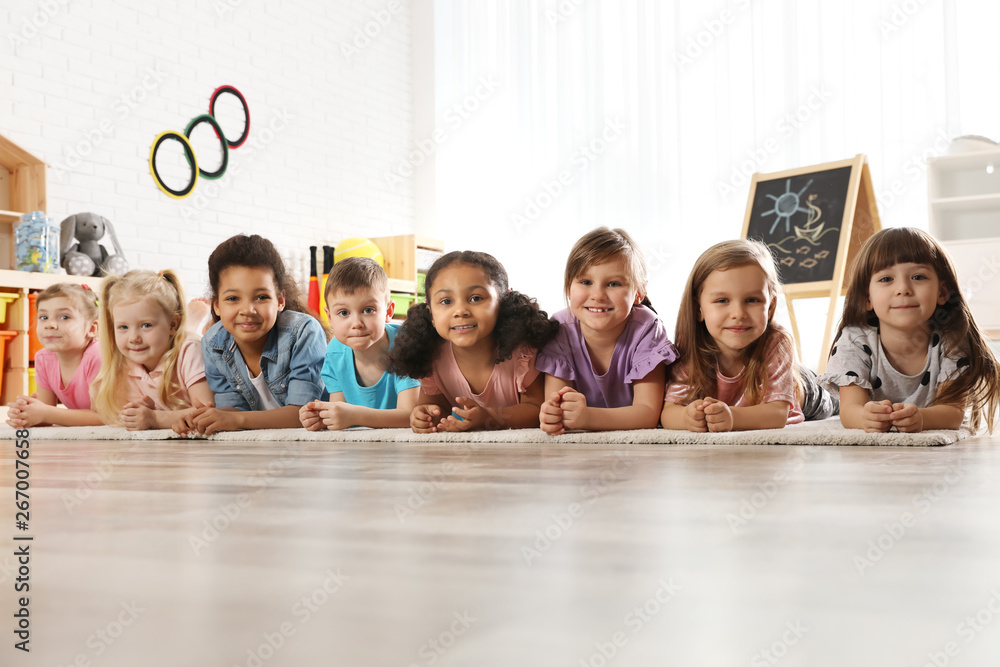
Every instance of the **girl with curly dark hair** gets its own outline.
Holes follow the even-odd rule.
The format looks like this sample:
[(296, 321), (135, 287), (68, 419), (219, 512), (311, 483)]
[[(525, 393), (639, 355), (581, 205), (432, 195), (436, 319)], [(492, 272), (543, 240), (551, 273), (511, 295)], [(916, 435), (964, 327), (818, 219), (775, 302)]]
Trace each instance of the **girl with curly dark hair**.
[(554, 336), (558, 328), (529, 296), (509, 289), (507, 273), (501, 264), (489, 254), (472, 251), (455, 251), (436, 260), (425, 277), (425, 301), (410, 308), (405, 324), (399, 330), (391, 356), (389, 372), (422, 380), (417, 406), (411, 413), (410, 425), (415, 432), (456, 431), (489, 428), (519, 428), (538, 427), (539, 407), (543, 398), (543, 379), (533, 365), (536, 352)]

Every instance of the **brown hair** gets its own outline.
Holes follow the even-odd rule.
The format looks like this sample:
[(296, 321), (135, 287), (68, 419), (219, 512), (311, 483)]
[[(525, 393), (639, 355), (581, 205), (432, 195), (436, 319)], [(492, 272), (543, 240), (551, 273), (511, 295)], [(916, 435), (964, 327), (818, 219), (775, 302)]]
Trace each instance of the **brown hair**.
[[(272, 271), (277, 293), (284, 292), (285, 310), (297, 311), (317, 317), (307, 307), (306, 302), (301, 296), (298, 286), (287, 271), (284, 262), (272, 242), (258, 235), (245, 235), (241, 234), (232, 237), (219, 244), (209, 257), (208, 266), (212, 302), (216, 301), (218, 296), (220, 276), (225, 269), (235, 266), (266, 269)], [(217, 322), (221, 319), (212, 307), (213, 321)]]
[(50, 286), (38, 294), (36, 298), (36, 307), (41, 305), (45, 301), (60, 297), (68, 298), (76, 309), (86, 320), (91, 322), (98, 319), (97, 295), (93, 290), (80, 284), (68, 283), (57, 283)]
[(169, 269), (158, 274), (151, 271), (133, 270), (122, 276), (106, 276), (101, 290), (99, 328), (104, 333), (100, 338), (102, 357), (101, 369), (94, 382), (92, 406), (105, 423), (120, 425), (119, 413), (127, 401), (127, 376), (132, 363), (123, 356), (117, 346), (114, 333), (114, 307), (147, 299), (154, 300), (169, 318), (177, 318), (177, 326), (169, 347), (162, 359), (164, 371), (159, 393), (160, 402), (170, 409), (189, 407), (176, 395), (183, 389), (177, 377), (177, 365), (180, 349), (186, 339), (184, 293), (178, 276)]
[(599, 227), (586, 234), (577, 241), (568, 256), (564, 277), (564, 292), (567, 298), (573, 281), (591, 266), (618, 259), (623, 262), (627, 279), (642, 297), (642, 304), (653, 309), (646, 294), (648, 274), (642, 253), (637, 244), (625, 230), (618, 228)]
[(944, 248), (926, 232), (913, 228), (900, 227), (883, 229), (868, 239), (852, 264), (841, 322), (832, 349), (845, 326), (879, 326), (879, 321), (873, 310), (867, 310), (870, 282), (873, 275), (896, 264), (905, 263), (926, 264), (934, 270), (940, 282), (949, 292), (947, 302), (938, 306), (927, 323), (930, 331), (940, 333), (946, 355), (959, 357), (968, 363), (968, 368), (945, 386), (934, 398), (932, 405), (948, 404), (971, 408), (972, 428), (978, 431), (985, 415), (987, 428), (992, 433), (1000, 400), (1000, 366), (985, 337), (977, 325), (958, 284), (957, 273), (951, 260)]
[(687, 371), (688, 401), (718, 395), (716, 370), (719, 348), (703, 321), (699, 321), (701, 290), (708, 276), (716, 270), (723, 271), (748, 265), (757, 266), (765, 273), (767, 290), (771, 300), (767, 325), (763, 334), (743, 350), (742, 359), (745, 366), (745, 388), (748, 401), (754, 405), (764, 396), (767, 368), (766, 354), (773, 344), (777, 353), (791, 356), (797, 396), (801, 399), (802, 393), (794, 342), (790, 334), (775, 323), (773, 318), (780, 290), (780, 283), (772, 255), (765, 244), (755, 240), (738, 239), (719, 243), (704, 251), (696, 262), (686, 284), (676, 322), (674, 344), (682, 354), (675, 367), (681, 372)]
[(386, 273), (382, 267), (372, 259), (364, 257), (349, 257), (335, 263), (327, 278), (324, 294), (325, 299), (329, 301), (332, 294), (338, 291), (351, 296), (358, 290), (370, 290), (379, 295), (383, 295), (387, 304), (390, 298), (390, 292)]

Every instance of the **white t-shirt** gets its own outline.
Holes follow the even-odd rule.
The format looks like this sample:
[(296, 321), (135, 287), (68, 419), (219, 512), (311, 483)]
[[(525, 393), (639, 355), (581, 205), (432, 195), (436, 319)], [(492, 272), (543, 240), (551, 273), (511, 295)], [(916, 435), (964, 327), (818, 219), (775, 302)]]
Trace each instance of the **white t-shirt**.
[(275, 398), (263, 377), (263, 373), (259, 374), (255, 377), (250, 374), (248, 368), (248, 372), (252, 385), (256, 390), (260, 399), (262, 410), (270, 410), (282, 407)]

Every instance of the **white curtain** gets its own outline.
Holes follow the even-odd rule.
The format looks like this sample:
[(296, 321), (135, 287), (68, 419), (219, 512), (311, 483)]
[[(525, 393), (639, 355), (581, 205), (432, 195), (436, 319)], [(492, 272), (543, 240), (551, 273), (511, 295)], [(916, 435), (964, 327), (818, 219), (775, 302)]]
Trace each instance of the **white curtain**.
[[(579, 236), (598, 225), (626, 227), (642, 244), (651, 270), (650, 297), (671, 330), (683, 283), (696, 256), (711, 244), (740, 234), (751, 175), (867, 154), (885, 226), (908, 225), (927, 228), (925, 158), (945, 152), (950, 139), (961, 134), (982, 134), (1000, 140), (1000, 95), (996, 81), (1000, 60), (995, 46), (1000, 3), (983, 1), (761, 0), (694, 2), (643, 0), (435, 0), (436, 229), (451, 248), (483, 249), (496, 255), (508, 269), (514, 287), (537, 297), (549, 312), (563, 307), (562, 274), (568, 250)], [(804, 358), (813, 366), (821, 334), (807, 323), (802, 329)], [(796, 303), (799, 320), (824, 320), (826, 303), (815, 303), (815, 314)]]

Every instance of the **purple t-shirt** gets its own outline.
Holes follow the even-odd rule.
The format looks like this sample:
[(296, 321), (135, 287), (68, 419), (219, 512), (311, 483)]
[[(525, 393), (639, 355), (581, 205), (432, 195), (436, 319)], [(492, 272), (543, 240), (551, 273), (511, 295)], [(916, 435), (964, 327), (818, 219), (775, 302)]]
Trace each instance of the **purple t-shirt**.
[(559, 311), (551, 317), (561, 325), (558, 334), (537, 356), (535, 365), (538, 370), (573, 383), (575, 389), (586, 397), (588, 407), (613, 408), (631, 406), (633, 402), (633, 382), (644, 378), (660, 363), (668, 364), (679, 358), (679, 353), (668, 338), (662, 322), (654, 312), (644, 306), (638, 305), (633, 308), (625, 327), (616, 344), (607, 372), (599, 376), (594, 370), (579, 322), (570, 309)]

